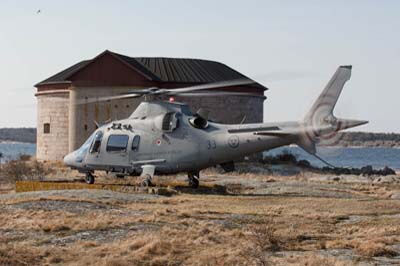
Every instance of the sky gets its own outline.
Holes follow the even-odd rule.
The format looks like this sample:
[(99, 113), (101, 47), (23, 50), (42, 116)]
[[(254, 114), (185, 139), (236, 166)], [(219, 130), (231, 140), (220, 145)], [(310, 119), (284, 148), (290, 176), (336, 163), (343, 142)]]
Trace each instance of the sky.
[(130, 56), (152, 56), (198, 58), (222, 62), (268, 87), (267, 99), (264, 104), (264, 121), (284, 121), (301, 120), (339, 65), (353, 65), (352, 78), (345, 86), (334, 113), (339, 117), (370, 120), (370, 124), (357, 128), (362, 131), (383, 132), (400, 132), (400, 120), (399, 109), (400, 91), (398, 79), (400, 72), (400, 1), (340, 1), (262, 1), (250, 0), (244, 1), (226, 0), (178, 1), (89, 1), (16, 1), (0, 0), (0, 127), (36, 127), (36, 102), (34, 84), (82, 60), (93, 58), (106, 49)]

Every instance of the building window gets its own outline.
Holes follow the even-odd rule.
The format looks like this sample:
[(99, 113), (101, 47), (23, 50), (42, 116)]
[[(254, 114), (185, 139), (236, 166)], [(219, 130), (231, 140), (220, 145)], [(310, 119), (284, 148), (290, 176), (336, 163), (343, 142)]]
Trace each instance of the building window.
[(50, 132), (50, 123), (44, 123), (43, 132), (45, 134), (49, 134)]
[(107, 146), (106, 148), (107, 152), (125, 152), (126, 150), (129, 138), (129, 136), (127, 135), (110, 135), (110, 137), (108, 139)]
[(88, 129), (88, 125), (86, 123), (84, 126), (84, 130), (87, 131)]

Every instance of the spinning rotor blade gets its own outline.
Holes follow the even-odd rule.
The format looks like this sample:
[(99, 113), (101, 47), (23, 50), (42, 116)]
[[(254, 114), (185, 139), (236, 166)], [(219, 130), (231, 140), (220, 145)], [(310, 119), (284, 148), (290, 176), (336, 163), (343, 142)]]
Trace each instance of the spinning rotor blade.
[(126, 94), (113, 96), (99, 97), (94, 97), (85, 99), (81, 99), (76, 102), (77, 105), (85, 104), (89, 103), (102, 102), (120, 99), (125, 99), (141, 97), (144, 94), (131, 93), (130, 94)]
[[(113, 100), (135, 98), (147, 95), (161, 96), (162, 95), (175, 96), (173, 95), (182, 96), (194, 97), (201, 96), (235, 96), (233, 95), (242, 96), (254, 96), (254, 94), (248, 93), (233, 92), (217, 91), (213, 91), (210, 89), (218, 88), (229, 87), (252, 84), (257, 83), (250, 79), (238, 79), (236, 80), (224, 81), (198, 85), (181, 88), (173, 89), (158, 88), (154, 87), (143, 89), (138, 89), (130, 91), (127, 93), (119, 95), (102, 97), (96, 97), (84, 99), (77, 101), (77, 105), (89, 103), (101, 102)], [(200, 92), (198, 91), (209, 90), (208, 92)]]
[(235, 92), (217, 91), (211, 91), (209, 92), (196, 92), (184, 93), (174, 94), (175, 96), (182, 97), (204, 97), (223, 96), (255, 96), (255, 94), (249, 93)]
[(224, 81), (198, 85), (183, 88), (171, 89), (162, 89), (155, 92), (158, 94), (176, 95), (178, 94), (191, 92), (204, 90), (217, 88), (228, 87), (244, 85), (253, 84), (256, 82), (250, 79), (238, 79), (236, 80)]

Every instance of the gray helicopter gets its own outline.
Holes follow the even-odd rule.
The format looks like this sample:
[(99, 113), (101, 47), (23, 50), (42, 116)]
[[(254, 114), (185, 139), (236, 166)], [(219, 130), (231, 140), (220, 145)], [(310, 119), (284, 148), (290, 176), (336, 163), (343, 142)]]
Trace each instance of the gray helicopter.
[(152, 88), (132, 91), (132, 93), (108, 97), (81, 100), (84, 103), (145, 96), (146, 100), (139, 105), (129, 118), (109, 123), (98, 128), (79, 149), (65, 156), (64, 164), (86, 174), (86, 182), (92, 184), (95, 178), (94, 171), (105, 171), (114, 173), (120, 176), (131, 175), (141, 175), (144, 180), (142, 185), (150, 185), (154, 174), (172, 174), (187, 171), (189, 184), (193, 189), (199, 186), (200, 170), (217, 165), (227, 168), (232, 168), (233, 162), (246, 156), (289, 144), (296, 144), (309, 153), (316, 155), (316, 144), (319, 140), (345, 129), (354, 127), (368, 123), (368, 121), (352, 120), (336, 118), (333, 114), (334, 108), (345, 83), (350, 79), (352, 66), (340, 66), (303, 120), (299, 122), (287, 122), (225, 125), (209, 121), (207, 111), (201, 109), (193, 115), (186, 104), (158, 100), (160, 97), (201, 95), (205, 96), (245, 94), (222, 91), (209, 91), (212, 89), (254, 83), (250, 80), (238, 80), (208, 84), (176, 89), (168, 89)]

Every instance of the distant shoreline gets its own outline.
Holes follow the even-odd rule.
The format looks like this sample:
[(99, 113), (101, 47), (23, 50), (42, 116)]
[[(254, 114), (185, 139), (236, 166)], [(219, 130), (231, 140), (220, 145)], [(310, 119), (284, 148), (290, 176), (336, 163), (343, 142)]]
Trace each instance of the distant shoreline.
[(36, 138), (37, 132), (36, 128), (0, 128), (0, 143), (30, 143), (35, 144), (36, 142)]
[(400, 149), (400, 146), (384, 146), (386, 145), (381, 146), (381, 145), (376, 146), (370, 145), (372, 146), (367, 145), (361, 146), (363, 145), (356, 145), (358, 146), (352, 145), (339, 145), (331, 146), (317, 145), (317, 147), (322, 148), (352, 148), (356, 149), (369, 148), (387, 148)]
[(4, 140), (0, 140), (0, 144), (32, 144), (36, 145), (36, 143), (28, 142), (12, 141)]
[(329, 145), (319, 145), (317, 144), (318, 147), (331, 148), (389, 148), (400, 149), (400, 143), (396, 144), (389, 143), (385, 144), (369, 142), (370, 143), (361, 144), (353, 145), (355, 144), (351, 144), (345, 143), (347, 144)]

